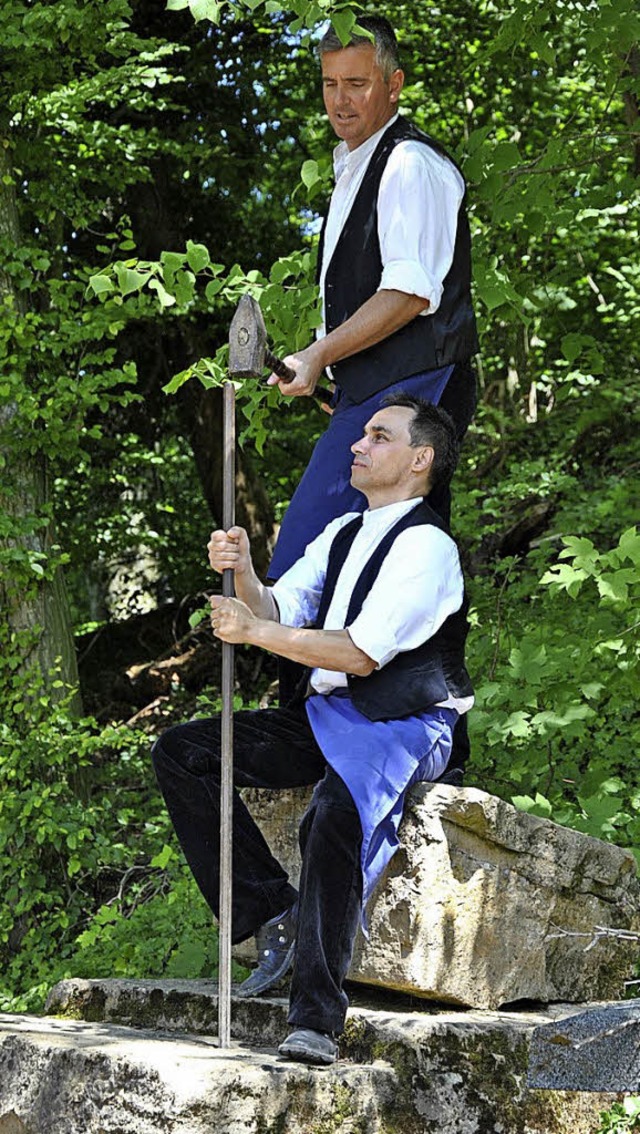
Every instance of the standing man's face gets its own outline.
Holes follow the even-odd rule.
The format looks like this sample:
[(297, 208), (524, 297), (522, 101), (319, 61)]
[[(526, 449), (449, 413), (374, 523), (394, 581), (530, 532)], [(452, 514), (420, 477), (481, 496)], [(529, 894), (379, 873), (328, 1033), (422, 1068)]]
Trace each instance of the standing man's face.
[(322, 60), (323, 98), (329, 120), (337, 136), (346, 142), (349, 150), (354, 150), (380, 129), (397, 111), (398, 98), (404, 82), (404, 73), (400, 70), (394, 71), (387, 82), (384, 78), (382, 72), (375, 60), (375, 46), (367, 44), (359, 44), (323, 54)]

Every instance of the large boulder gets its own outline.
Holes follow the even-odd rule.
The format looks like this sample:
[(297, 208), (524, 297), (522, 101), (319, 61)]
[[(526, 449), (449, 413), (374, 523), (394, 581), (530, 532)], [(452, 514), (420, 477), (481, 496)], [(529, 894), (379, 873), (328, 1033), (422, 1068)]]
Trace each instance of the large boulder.
[[(520, 1000), (582, 1002), (620, 997), (638, 945), (602, 933), (593, 948), (587, 949), (595, 926), (626, 930), (638, 926), (640, 894), (634, 859), (629, 852), (549, 821), (518, 811), (506, 802), (478, 790), (420, 784), (410, 792), (400, 833), (400, 846), (368, 906), (369, 938), (359, 933), (349, 977), (352, 981), (394, 989), (421, 997), (478, 1008), (494, 1008)], [(270, 792), (249, 790), (242, 793), (273, 850), (296, 883), (299, 873), (297, 826), (310, 794), (306, 791)], [(247, 961), (253, 953), (245, 944), (236, 955)]]

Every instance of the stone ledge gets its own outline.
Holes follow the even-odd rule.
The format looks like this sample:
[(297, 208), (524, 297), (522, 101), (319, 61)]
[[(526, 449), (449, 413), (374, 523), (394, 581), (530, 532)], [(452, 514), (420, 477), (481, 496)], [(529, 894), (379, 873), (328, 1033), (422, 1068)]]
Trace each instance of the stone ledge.
[[(605, 939), (586, 953), (584, 939), (553, 934), (558, 929), (587, 934), (597, 925), (626, 929), (638, 926), (640, 892), (633, 855), (623, 849), (515, 809), (511, 804), (476, 789), (420, 784), (410, 792), (400, 833), (401, 845), (369, 905), (370, 939), (358, 934), (349, 980), (389, 988), (429, 999), (477, 1008), (495, 1008), (521, 1000), (582, 1002), (620, 997), (637, 950), (633, 942)], [(275, 793), (251, 789), (242, 794), (277, 857), (296, 883), (299, 875), (298, 824), (311, 792), (305, 788)], [(235, 951), (240, 960), (254, 961), (251, 941)]]
[[(347, 1134), (593, 1134), (600, 1111), (610, 1106), (617, 1095), (531, 1090), (526, 1084), (530, 1042), (536, 1028), (549, 1024), (562, 1025), (574, 1010), (565, 1006), (518, 1012), (491, 1012), (356, 1006), (350, 1011), (339, 1063), (322, 1071), (278, 1060), (273, 1047), (287, 1033), (285, 1000), (232, 1001), (232, 1048), (221, 1052), (212, 1036), (216, 1029), (217, 1004), (213, 982), (163, 981), (64, 981), (52, 993), (48, 1010), (65, 1013), (65, 1018), (0, 1017), (0, 1134), (212, 1134)], [(174, 1030), (195, 1019), (209, 1036), (121, 1026), (116, 1020), (144, 1019)], [(198, 1003), (196, 1010), (188, 1003), (191, 992)]]

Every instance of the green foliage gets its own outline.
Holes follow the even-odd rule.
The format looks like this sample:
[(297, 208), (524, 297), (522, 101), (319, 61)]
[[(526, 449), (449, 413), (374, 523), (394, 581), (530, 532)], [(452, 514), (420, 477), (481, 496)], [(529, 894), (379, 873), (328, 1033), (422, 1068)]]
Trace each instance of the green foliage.
[(640, 589), (640, 532), (629, 528), (610, 552), (598, 552), (589, 539), (567, 537), (555, 563), (543, 575), (536, 590), (529, 569), (510, 581), (518, 566), (513, 561), (503, 564), (504, 582), (500, 594), (500, 616), (493, 623), (485, 592), (476, 606), (472, 664), (480, 676), (471, 727), (475, 739), (474, 774), (479, 781), (503, 794), (525, 787), (524, 794), (515, 794), (512, 801), (522, 809), (559, 821), (592, 835), (633, 847), (640, 854), (640, 786), (630, 754), (640, 740), (634, 699), (640, 680), (640, 637), (636, 614)]
[[(94, 978), (120, 976), (131, 978), (153, 978), (216, 979), (218, 966), (218, 933), (211, 914), (186, 867), (177, 865), (175, 851), (166, 845), (164, 850), (151, 861), (150, 867), (141, 869), (144, 881), (132, 884), (125, 902), (119, 894), (118, 900), (100, 907), (88, 927), (78, 936), (73, 953), (60, 970), (59, 980), (73, 976)], [(237, 980), (244, 970), (234, 962), (234, 972)]]
[(624, 1098), (622, 1102), (614, 1103), (609, 1110), (601, 1112), (600, 1117), (601, 1123), (596, 1134), (625, 1134), (640, 1129), (640, 1099), (636, 1096), (629, 1096)]
[[(107, 319), (115, 319), (127, 296), (138, 295), (143, 309), (149, 292), (155, 293), (160, 311), (169, 313), (173, 319), (198, 310), (233, 309), (243, 294), (251, 294), (260, 302), (270, 342), (275, 352), (290, 353), (307, 345), (320, 321), (318, 291), (312, 280), (315, 267), (315, 256), (306, 250), (275, 260), (267, 280), (256, 268), (245, 273), (237, 263), (223, 276), (223, 265), (212, 263), (208, 248), (188, 241), (185, 253), (165, 253), (155, 262), (132, 259), (116, 262), (89, 280), (88, 291), (101, 301)], [(279, 393), (251, 379), (236, 383), (241, 407), (247, 424), (240, 440), (252, 439), (261, 453), (267, 436), (266, 426), (269, 409), (278, 404)], [(166, 394), (175, 394), (190, 378), (197, 378), (206, 389), (221, 386), (228, 378), (228, 348), (225, 342), (212, 358), (204, 357), (175, 375), (164, 388)]]
[(92, 720), (72, 720), (64, 703), (52, 704), (44, 689), (29, 688), (30, 701), (14, 702), (13, 713), (5, 716), (0, 727), (0, 874), (3, 880), (3, 902), (0, 911), (0, 963), (5, 989), (18, 988), (25, 996), (30, 988), (40, 988), (54, 960), (67, 957), (78, 929), (94, 907), (109, 879), (125, 876), (131, 867), (131, 847), (142, 837), (150, 849), (162, 847), (167, 825), (166, 818), (149, 812), (147, 737), (122, 727), (98, 728)]
[[(112, 580), (117, 569), (129, 580), (135, 571), (139, 577), (139, 590), (131, 588), (129, 613), (139, 613), (142, 607), (152, 608), (170, 597), (197, 593), (209, 584), (210, 576), (203, 551), (203, 529), (207, 524), (194, 459), (179, 436), (175, 416), (169, 415), (170, 430), (150, 445), (134, 432), (116, 434), (106, 431), (92, 442), (91, 451), (80, 454), (73, 470), (61, 470), (55, 481), (57, 534), (69, 558), (66, 573), (72, 616), (77, 633), (86, 622), (107, 620), (110, 613), (108, 602)], [(115, 594), (120, 618), (127, 614), (124, 594)]]

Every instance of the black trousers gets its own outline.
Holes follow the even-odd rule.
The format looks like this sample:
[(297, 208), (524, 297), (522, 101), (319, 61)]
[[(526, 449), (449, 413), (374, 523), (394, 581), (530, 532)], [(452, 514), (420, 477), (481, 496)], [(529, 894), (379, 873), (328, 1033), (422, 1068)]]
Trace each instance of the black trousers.
[[(311, 803), (300, 824), (302, 864), (299, 896), (269, 848), (236, 789), (233, 794), (233, 862), (232, 939), (235, 944), (252, 935), (266, 921), (281, 914), (298, 899), (298, 928), (290, 997), (289, 1024), (338, 1034), (343, 1030), (348, 1001), (342, 987), (350, 962), (361, 911), (362, 885), (360, 858), (362, 831), (356, 807), (343, 781), (326, 763), (309, 725), (303, 704), (295, 709), (246, 710), (234, 714), (234, 785), (278, 789), (316, 784)], [(201, 892), (217, 917), (219, 908), (220, 718), (209, 718), (170, 728), (154, 745), (152, 755), (157, 777), (179, 840)]]

